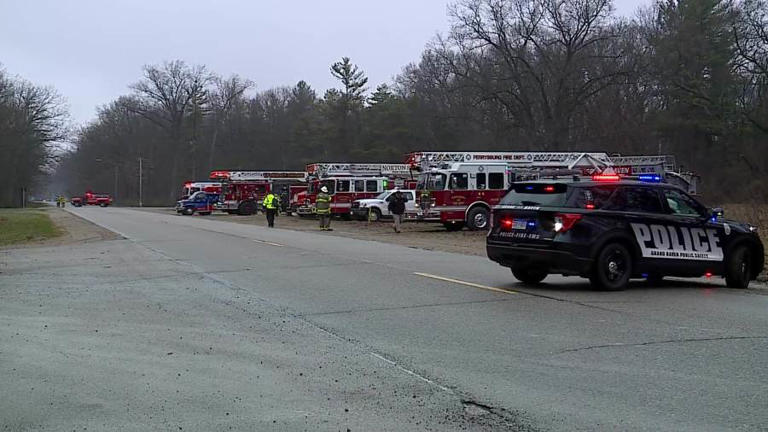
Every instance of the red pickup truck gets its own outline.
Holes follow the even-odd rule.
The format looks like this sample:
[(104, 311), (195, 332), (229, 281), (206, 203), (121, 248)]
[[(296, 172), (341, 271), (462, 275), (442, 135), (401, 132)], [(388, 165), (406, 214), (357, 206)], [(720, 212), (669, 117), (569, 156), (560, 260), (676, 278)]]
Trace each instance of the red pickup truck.
[(102, 207), (106, 207), (112, 204), (113, 200), (111, 196), (107, 194), (94, 193), (89, 191), (82, 197), (73, 197), (71, 200), (72, 205), (76, 207), (80, 207), (84, 205), (98, 205)]

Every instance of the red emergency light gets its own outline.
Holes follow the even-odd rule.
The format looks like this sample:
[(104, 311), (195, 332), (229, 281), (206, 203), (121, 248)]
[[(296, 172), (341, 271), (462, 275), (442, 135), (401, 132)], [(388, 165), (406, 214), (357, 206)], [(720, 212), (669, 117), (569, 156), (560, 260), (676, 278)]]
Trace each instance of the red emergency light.
[(211, 171), (209, 178), (212, 179), (218, 179), (223, 178), (228, 179), (230, 176), (230, 171)]
[(548, 185), (544, 187), (544, 191), (547, 192), (555, 192), (555, 187), (552, 185)]
[(597, 174), (592, 176), (592, 180), (595, 181), (616, 181), (620, 180), (620, 176), (617, 174)]

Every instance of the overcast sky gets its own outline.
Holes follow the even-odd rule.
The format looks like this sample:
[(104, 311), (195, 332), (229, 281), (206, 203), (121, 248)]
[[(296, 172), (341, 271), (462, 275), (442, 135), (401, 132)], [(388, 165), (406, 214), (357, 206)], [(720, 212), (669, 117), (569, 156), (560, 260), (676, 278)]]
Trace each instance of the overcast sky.
[[(53, 86), (67, 99), (74, 122), (82, 124), (94, 118), (97, 107), (129, 92), (127, 86), (141, 78), (143, 64), (161, 64), (164, 60), (181, 59), (190, 64), (204, 64), (212, 71), (225, 76), (235, 73), (253, 80), (259, 90), (282, 85), (292, 85), (303, 78), (320, 93), (338, 84), (329, 73), (330, 64), (347, 55), (366, 72), (371, 88), (390, 80), (408, 63), (417, 61), (426, 44), (438, 33), (448, 30), (447, 5), (451, 0), (396, 0), (378, 1), (356, 0), (126, 0), (0, 0), (0, 63), (11, 75), (19, 75), (37, 84)], [(649, 0), (614, 0), (617, 13), (628, 16)]]

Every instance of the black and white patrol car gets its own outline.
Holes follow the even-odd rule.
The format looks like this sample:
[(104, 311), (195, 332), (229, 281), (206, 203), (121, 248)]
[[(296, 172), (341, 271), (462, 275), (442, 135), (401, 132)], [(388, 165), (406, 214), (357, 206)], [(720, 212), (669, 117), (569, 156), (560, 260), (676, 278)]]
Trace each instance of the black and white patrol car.
[(679, 188), (662, 182), (658, 175), (646, 175), (630, 180), (614, 175), (598, 175), (593, 177), (535, 181), (514, 184), (498, 206), (493, 209), (491, 227), (487, 237), (487, 253), (490, 259), (511, 269), (514, 276), (524, 283), (539, 283), (549, 274), (576, 275), (589, 278), (594, 287), (606, 290), (619, 290), (625, 288), (630, 278), (644, 278), (656, 283), (666, 276), (695, 277), (718, 275), (725, 277), (728, 287), (745, 288), (760, 273), (764, 263), (764, 249), (755, 226), (724, 219), (721, 209), (708, 209)]

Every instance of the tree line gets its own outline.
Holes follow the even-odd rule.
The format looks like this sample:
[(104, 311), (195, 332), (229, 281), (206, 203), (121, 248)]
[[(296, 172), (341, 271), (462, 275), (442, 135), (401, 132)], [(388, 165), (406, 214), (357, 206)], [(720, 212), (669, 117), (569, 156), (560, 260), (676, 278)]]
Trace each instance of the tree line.
[(55, 145), (66, 139), (68, 131), (67, 126), (68, 114), (62, 98), (52, 88), (39, 86), (20, 78), (11, 76), (0, 67), (0, 207), (10, 207), (21, 206), (24, 199), (32, 193), (32, 188), (41, 177), (51, 172)]
[(61, 157), (56, 178), (67, 185), (70, 194), (90, 189), (117, 193), (118, 202), (131, 203), (138, 201), (138, 166), (141, 159), (145, 204), (167, 204), (176, 198), (183, 180), (202, 180), (211, 169), (302, 169), (306, 163), (321, 161), (401, 162), (406, 152), (421, 150), (584, 150), (628, 154), (674, 154), (681, 165), (702, 175), (701, 188), (710, 200), (746, 201), (767, 199), (763, 184), (768, 178), (768, 25), (766, 0), (658, 0), (629, 20), (616, 17), (610, 0), (460, 0), (449, 7), (450, 31), (431, 42), (416, 63), (407, 65), (393, 81), (371, 88), (363, 70), (345, 56), (328, 70), (340, 83), (320, 96), (307, 82), (255, 92), (253, 82), (240, 76), (221, 77), (202, 66), (189, 65), (179, 60), (144, 67), (143, 76), (130, 86), (131, 92), (100, 108), (96, 119), (75, 134), (75, 150)]

